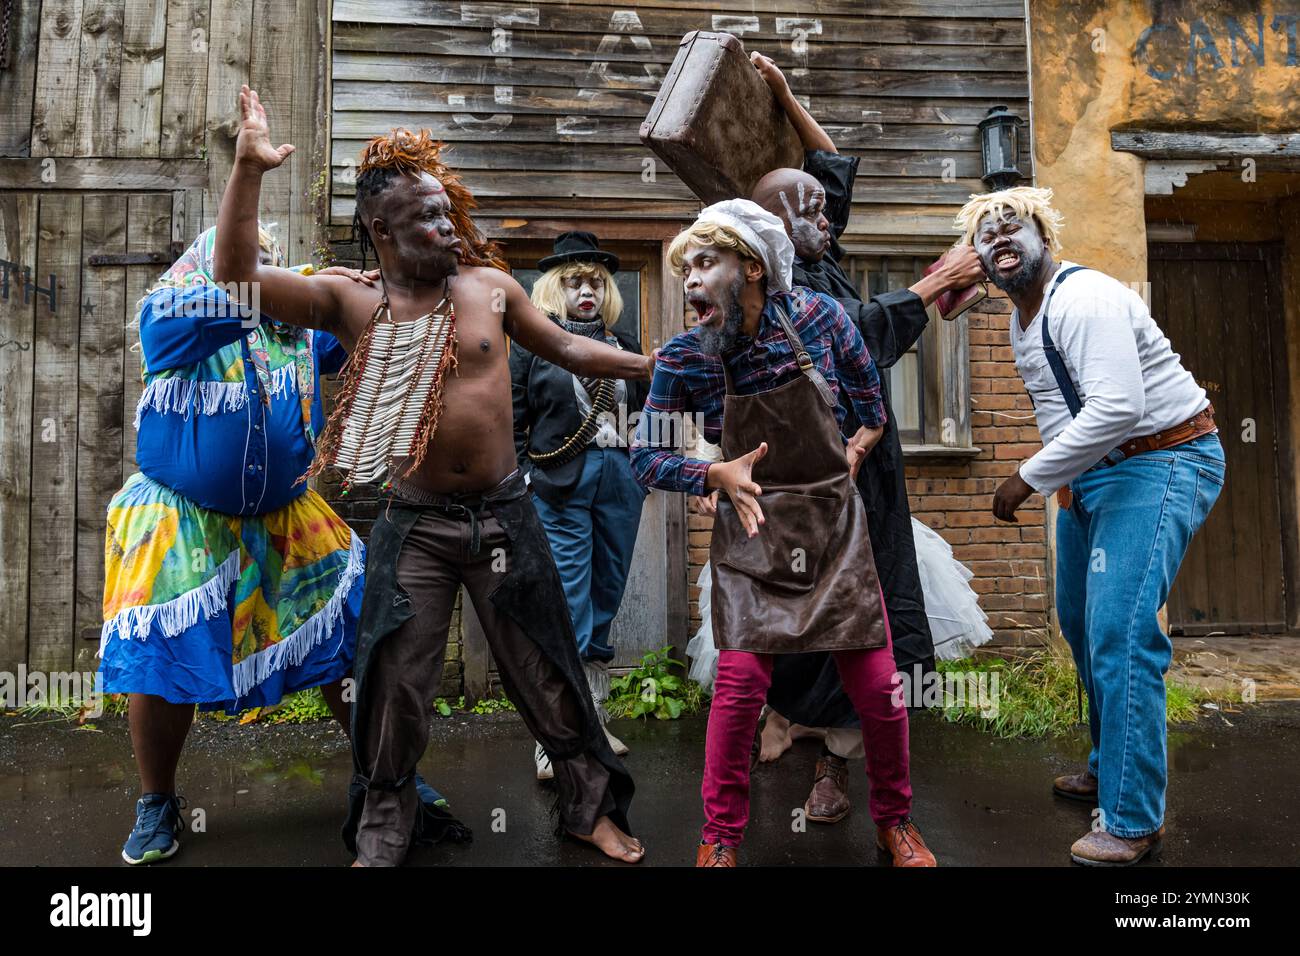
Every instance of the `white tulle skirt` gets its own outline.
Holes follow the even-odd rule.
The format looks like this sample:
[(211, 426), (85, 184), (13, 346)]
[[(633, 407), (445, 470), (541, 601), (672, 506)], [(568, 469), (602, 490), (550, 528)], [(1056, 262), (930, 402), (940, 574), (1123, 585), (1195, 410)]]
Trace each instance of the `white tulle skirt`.
[[(942, 660), (958, 659), (969, 655), (972, 649), (988, 642), (992, 637), (985, 612), (979, 607), (978, 596), (968, 584), (974, 574), (953, 556), (951, 546), (936, 532), (912, 518), (915, 547), (926, 610), (934, 642), (936, 658)], [(711, 567), (706, 562), (696, 582), (700, 588), (699, 606), (702, 623), (687, 645), (687, 654), (690, 659), (689, 675), (707, 690), (711, 688), (717, 671), (717, 651), (713, 638), (710, 609)]]
[(912, 525), (919, 572), (927, 616), (933, 638), (936, 660), (951, 660), (968, 656), (973, 649), (992, 639), (992, 631), (987, 623), (987, 614), (980, 608), (977, 595), (969, 584), (974, 573), (953, 557), (951, 546), (935, 531), (913, 518)]

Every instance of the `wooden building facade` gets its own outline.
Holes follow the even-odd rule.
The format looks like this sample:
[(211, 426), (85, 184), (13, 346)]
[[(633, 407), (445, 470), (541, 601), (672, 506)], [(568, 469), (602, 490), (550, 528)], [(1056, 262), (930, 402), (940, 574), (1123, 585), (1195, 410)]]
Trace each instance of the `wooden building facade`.
[(132, 421), (140, 386), (140, 359), (129, 323), (141, 295), (201, 230), (212, 224), (233, 157), (240, 83), (257, 85), (278, 120), (276, 133), (299, 147), (281, 176), (268, 177), (263, 206), (293, 262), (317, 258), (325, 131), (327, 1), (310, 0), (6, 0), (0, 7), (8, 22), (8, 54), (0, 59), (0, 298), (0, 669), (95, 670), (100, 629), (106, 504), (135, 468)]
[[(141, 293), (181, 247), (213, 220), (232, 157), (237, 87), (250, 81), (269, 107), (275, 140), (298, 145), (288, 168), (266, 178), (261, 215), (276, 222), (292, 261), (355, 260), (352, 220), (354, 163), (364, 139), (396, 126), (427, 127), (454, 147), (449, 156), (480, 199), (479, 223), (505, 247), (523, 282), (563, 230), (588, 228), (622, 257), (627, 322), (650, 350), (691, 321), (664, 256), (667, 243), (701, 206), (637, 138), (638, 131), (683, 35), (693, 29), (727, 31), (774, 58), (842, 150), (862, 157), (846, 245), (864, 295), (906, 286), (952, 241), (951, 216), (970, 193), (983, 190), (977, 124), (998, 103), (1030, 118), (1025, 6), (1017, 0), (705, 0), (466, 2), (429, 0), (0, 0), (0, 11), (12, 7), (8, 56), (0, 78), (0, 260), (10, 262), (0, 310), (0, 668), (92, 669), (99, 624), (105, 503), (134, 468), (130, 425), (140, 377), (129, 322)], [(1041, 501), (1014, 527), (995, 527), (989, 508), (993, 489), (1037, 443), (1037, 432), (1006, 345), (1006, 300), (996, 297), (955, 324), (934, 322), (915, 351), (890, 372), (894, 406), (903, 428), (914, 514), (944, 535), (967, 566), (1000, 638), (1039, 641), (1047, 627), (1048, 568)], [(615, 635), (621, 665), (669, 642), (681, 647), (694, 628), (697, 571), (707, 556), (710, 525), (678, 497), (655, 492), (647, 500), (633, 576)], [(460, 679), (476, 694), (491, 670), (482, 643), (452, 636), (446, 695)], [(361, 495), (337, 507), (364, 534), (375, 505)]]

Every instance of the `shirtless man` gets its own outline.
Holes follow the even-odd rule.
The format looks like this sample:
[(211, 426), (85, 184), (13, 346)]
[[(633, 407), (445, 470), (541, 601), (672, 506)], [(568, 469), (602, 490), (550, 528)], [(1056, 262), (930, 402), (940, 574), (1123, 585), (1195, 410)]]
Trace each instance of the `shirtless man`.
[(344, 835), (359, 865), (398, 865), (405, 859), (418, 802), (412, 777), (429, 739), (429, 721), (457, 590), (465, 585), (498, 662), (505, 691), (551, 758), (559, 793), (560, 829), (624, 862), (640, 862), (645, 848), (625, 832), (633, 782), (605, 739), (591, 703), (557, 571), (516, 462), (506, 338), (582, 376), (649, 379), (654, 360), (567, 333), (533, 307), (521, 286), (502, 269), (483, 266), (499, 260), (448, 193), (473, 201), (456, 176), (438, 162), (438, 143), (402, 129), (371, 141), (363, 154), (357, 182), (358, 219), (380, 262), (380, 287), (369, 287), (342, 277), (305, 277), (258, 263), (256, 217), (262, 176), (282, 163), (295, 147), (271, 145), (267, 116), (254, 90), (240, 91), (241, 120), (235, 160), (219, 213), (214, 278), (223, 283), (255, 283), (263, 312), (283, 322), (327, 330), (351, 353), (384, 304), (396, 323), (444, 309), (454, 310), (456, 369), (446, 378), (438, 427), (421, 464), (394, 482), (370, 535), (366, 590), (358, 638), (353, 738), (355, 771), (351, 811)]

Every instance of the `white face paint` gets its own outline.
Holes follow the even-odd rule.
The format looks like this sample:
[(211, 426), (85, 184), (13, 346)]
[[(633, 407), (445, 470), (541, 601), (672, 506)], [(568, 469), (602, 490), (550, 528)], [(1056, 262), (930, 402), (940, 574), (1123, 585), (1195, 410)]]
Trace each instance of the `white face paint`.
[(586, 322), (593, 321), (598, 317), (605, 298), (605, 283), (602, 276), (592, 273), (568, 276), (563, 283), (567, 316), (573, 320)]
[(1037, 225), (1032, 219), (1021, 218), (1008, 209), (1003, 209), (999, 217), (989, 214), (982, 219), (973, 238), (975, 249), (988, 275), (997, 286), (1005, 291), (1015, 292), (1026, 287), (1039, 269), (1046, 254), (1045, 242)]
[(801, 181), (796, 184), (795, 196), (791, 199), (786, 190), (778, 191), (788, 225), (791, 239), (798, 257), (806, 261), (817, 261), (824, 255), (830, 241), (828, 228), (821, 228), (824, 222), (825, 192), (820, 186), (810, 189)]

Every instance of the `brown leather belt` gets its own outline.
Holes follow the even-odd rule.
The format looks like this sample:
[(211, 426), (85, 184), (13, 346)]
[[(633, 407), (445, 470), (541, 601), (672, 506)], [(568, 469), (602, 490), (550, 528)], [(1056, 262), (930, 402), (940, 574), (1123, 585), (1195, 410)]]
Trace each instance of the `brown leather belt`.
[[(1206, 408), (1184, 422), (1152, 435), (1133, 438), (1115, 447), (1126, 459), (1138, 454), (1175, 447), (1193, 440), (1215, 430), (1214, 411), (1212, 404), (1207, 404)], [(1056, 492), (1058, 506), (1068, 509), (1071, 505), (1072, 495), (1070, 487), (1066, 484)]]

